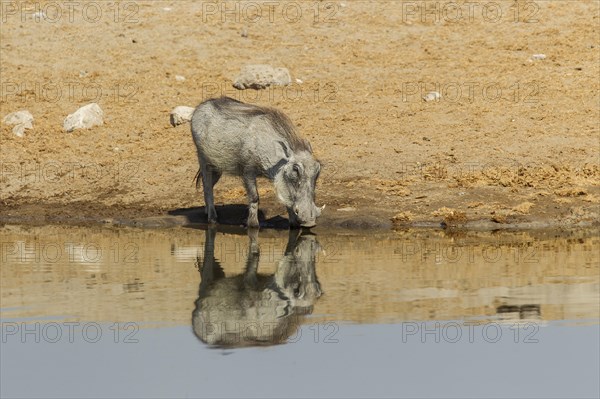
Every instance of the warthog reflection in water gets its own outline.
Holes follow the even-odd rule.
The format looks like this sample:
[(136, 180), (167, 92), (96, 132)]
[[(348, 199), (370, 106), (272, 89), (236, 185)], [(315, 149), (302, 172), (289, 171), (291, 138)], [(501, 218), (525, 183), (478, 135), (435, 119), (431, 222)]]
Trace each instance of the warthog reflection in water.
[(320, 247), (314, 234), (302, 234), (297, 230), (290, 230), (288, 241), (283, 258), (279, 261), (276, 271), (273, 275), (262, 275), (257, 273), (260, 256), (256, 230), (249, 230), (249, 246), (245, 272), (240, 275), (226, 278), (223, 270), (214, 255), (216, 230), (212, 228), (206, 232), (204, 259), (197, 258), (201, 274), (201, 281), (199, 293), (192, 316), (193, 332), (205, 343), (219, 347), (236, 347), (269, 345), (285, 343), (297, 330), (304, 315), (312, 313), (314, 303), (321, 294), (321, 289), (315, 273), (315, 256)]

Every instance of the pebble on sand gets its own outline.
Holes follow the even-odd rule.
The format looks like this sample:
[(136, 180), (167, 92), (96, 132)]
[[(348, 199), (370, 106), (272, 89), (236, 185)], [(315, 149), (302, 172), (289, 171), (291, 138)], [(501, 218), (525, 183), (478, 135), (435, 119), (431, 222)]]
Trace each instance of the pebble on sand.
[(103, 124), (103, 111), (97, 103), (91, 103), (80, 108), (72, 114), (67, 116), (64, 121), (64, 130), (67, 132), (71, 132), (76, 129), (88, 129), (94, 126), (101, 125)]
[(175, 127), (184, 123), (190, 122), (193, 113), (195, 109), (193, 107), (183, 106), (177, 106), (171, 111), (170, 116), (170, 121), (171, 125)]
[(21, 110), (9, 114), (4, 117), (3, 120), (4, 123), (10, 126), (14, 126), (12, 131), (16, 136), (20, 137), (24, 136), (25, 129), (32, 129), (32, 123), (34, 119), (31, 113), (27, 110)]
[(249, 89), (253, 89), (257, 90), (264, 89), (270, 86), (285, 86), (291, 84), (291, 78), (288, 69), (284, 68), (274, 68), (270, 65), (260, 65), (249, 65), (245, 66), (241, 69), (240, 73), (233, 84), (233, 87), (240, 90)]

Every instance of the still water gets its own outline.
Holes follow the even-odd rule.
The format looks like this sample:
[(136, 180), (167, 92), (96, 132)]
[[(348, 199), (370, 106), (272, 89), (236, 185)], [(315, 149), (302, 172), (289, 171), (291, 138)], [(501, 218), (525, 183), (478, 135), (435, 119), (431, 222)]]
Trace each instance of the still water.
[(283, 231), (265, 231), (249, 235), (243, 230), (218, 231), (183, 228), (153, 230), (46, 226), (42, 227), (3, 226), (0, 230), (0, 320), (3, 326), (0, 356), (0, 397), (308, 397), (598, 397), (600, 393), (600, 260), (598, 231), (491, 233), (412, 231), (390, 233), (333, 231), (314, 235)]

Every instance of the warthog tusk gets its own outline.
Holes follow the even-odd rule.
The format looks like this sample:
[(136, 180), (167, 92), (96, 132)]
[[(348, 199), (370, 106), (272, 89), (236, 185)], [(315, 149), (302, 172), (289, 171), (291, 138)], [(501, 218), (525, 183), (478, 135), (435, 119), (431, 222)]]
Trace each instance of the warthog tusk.
[(325, 209), (325, 205), (321, 206), (323, 207), (316, 207), (317, 215), (317, 217), (319, 217), (324, 209)]

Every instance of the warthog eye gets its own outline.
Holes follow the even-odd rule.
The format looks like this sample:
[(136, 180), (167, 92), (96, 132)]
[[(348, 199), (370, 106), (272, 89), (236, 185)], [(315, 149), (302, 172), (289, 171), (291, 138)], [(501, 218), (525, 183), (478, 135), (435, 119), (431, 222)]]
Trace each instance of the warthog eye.
[(298, 164), (294, 164), (293, 167), (294, 172), (299, 176), (301, 175), (301, 170), (299, 165)]

